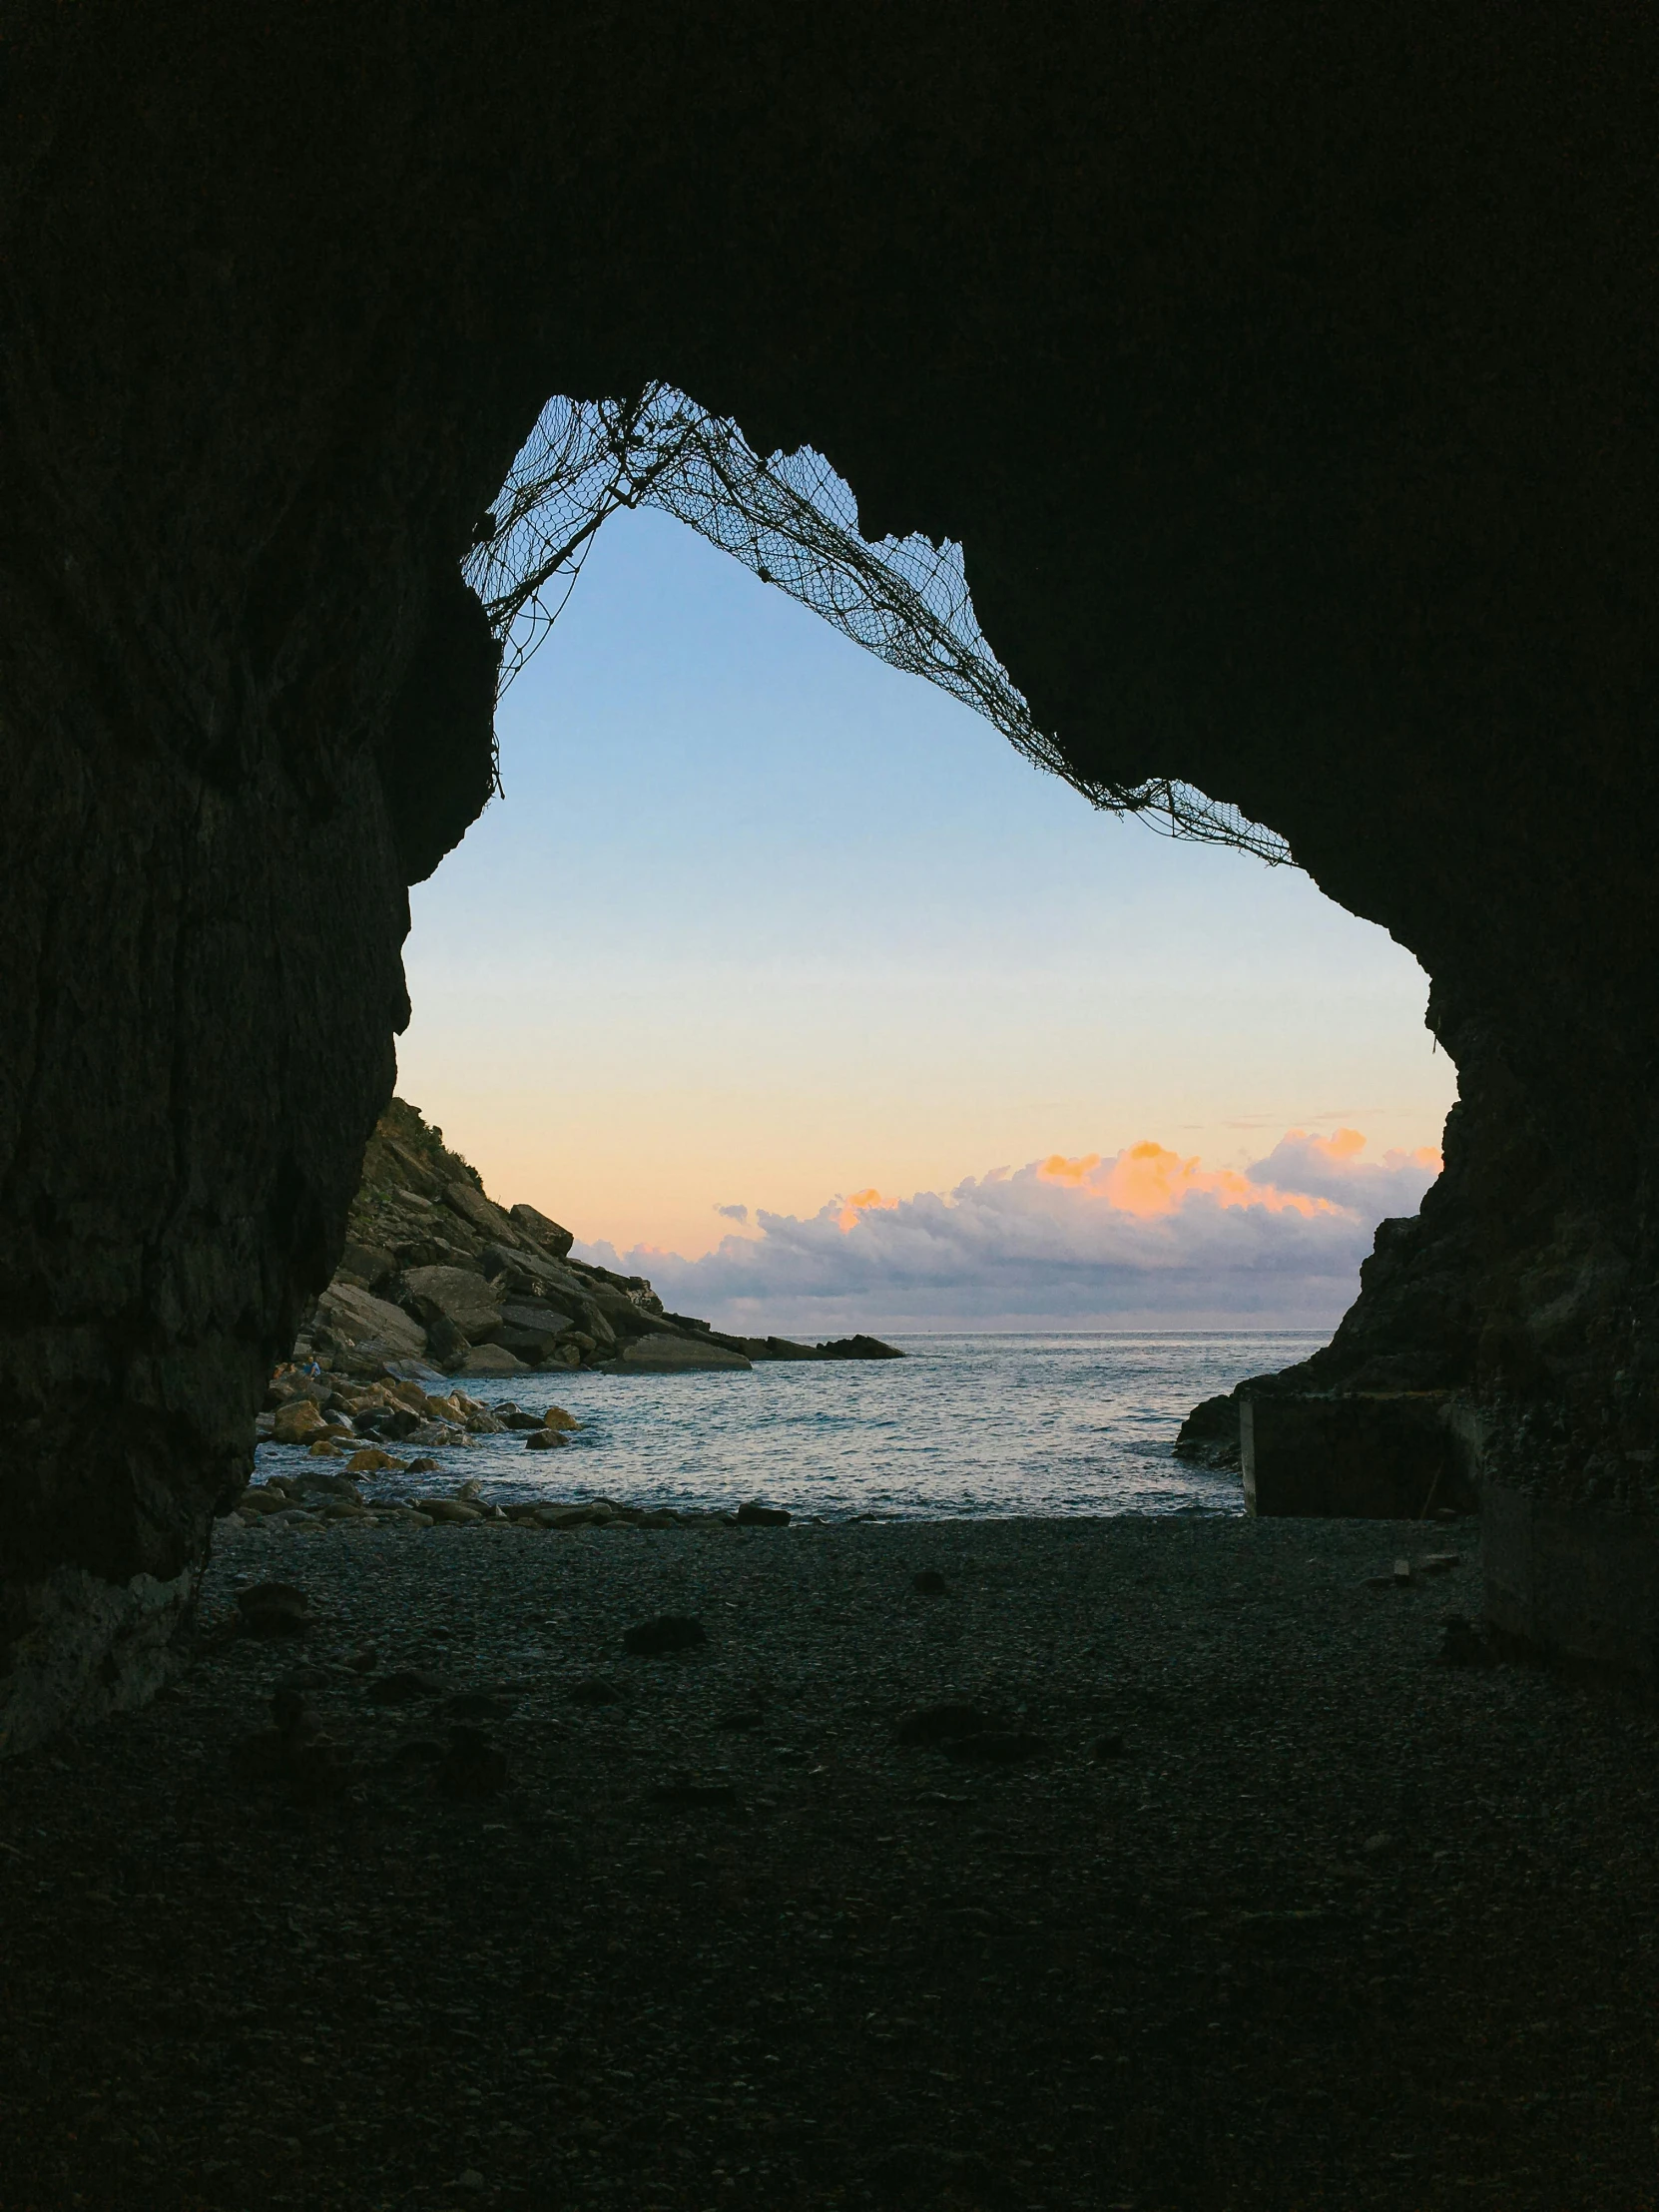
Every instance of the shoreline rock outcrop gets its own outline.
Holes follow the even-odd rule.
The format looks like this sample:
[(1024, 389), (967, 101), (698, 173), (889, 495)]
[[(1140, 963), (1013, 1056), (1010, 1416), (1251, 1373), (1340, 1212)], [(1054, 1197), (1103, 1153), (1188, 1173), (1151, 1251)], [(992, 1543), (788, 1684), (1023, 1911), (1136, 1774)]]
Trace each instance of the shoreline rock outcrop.
[(898, 1349), (861, 1335), (821, 1345), (725, 1334), (699, 1318), (667, 1313), (649, 1282), (574, 1259), (574, 1235), (529, 1204), (500, 1207), (488, 1197), (476, 1172), (409, 1103), (394, 1097), (368, 1142), (339, 1267), (299, 1329), (293, 1360), (361, 1379), (426, 1372), (477, 1380), (583, 1369), (622, 1375), (750, 1370), (757, 1362), (899, 1358)]

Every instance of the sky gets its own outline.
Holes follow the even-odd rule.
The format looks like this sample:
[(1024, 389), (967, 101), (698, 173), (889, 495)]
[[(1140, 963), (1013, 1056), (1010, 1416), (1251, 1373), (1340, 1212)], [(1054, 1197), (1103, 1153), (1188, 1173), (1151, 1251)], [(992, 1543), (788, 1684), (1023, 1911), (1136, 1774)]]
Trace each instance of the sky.
[(504, 697), (498, 718), (504, 793), (412, 900), (406, 959), (413, 1016), (399, 1049), (399, 1086), (507, 1203), (526, 1199), (576, 1231), (581, 1251), (650, 1275), (675, 1309), (788, 1331), (867, 1326), (1330, 1326), (1350, 1301), (1376, 1219), (1414, 1209), (1456, 1080), (1422, 1025), (1427, 980), (1408, 952), (1324, 897), (1305, 875), (1094, 813), (1070, 788), (1032, 768), (970, 710), (872, 658), (669, 517), (642, 511), (606, 523), (559, 623)]

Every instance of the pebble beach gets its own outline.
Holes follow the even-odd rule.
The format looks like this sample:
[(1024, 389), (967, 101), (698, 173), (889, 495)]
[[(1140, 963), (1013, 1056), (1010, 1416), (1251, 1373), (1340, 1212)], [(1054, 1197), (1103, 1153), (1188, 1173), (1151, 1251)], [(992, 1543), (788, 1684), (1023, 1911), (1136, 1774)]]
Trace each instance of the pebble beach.
[(1479, 1613), (1474, 1527), (1126, 1517), (785, 1526), (223, 1524), (189, 1664), (157, 1704), (10, 1764), (0, 1811), (6, 2212), (73, 2206), (662, 2212), (885, 2206), (1037, 2212), (1214, 2208), (1640, 2207), (1654, 2203), (1655, 1796), (1655, 1719), (1532, 1668), (1445, 1662), (1447, 1613)]

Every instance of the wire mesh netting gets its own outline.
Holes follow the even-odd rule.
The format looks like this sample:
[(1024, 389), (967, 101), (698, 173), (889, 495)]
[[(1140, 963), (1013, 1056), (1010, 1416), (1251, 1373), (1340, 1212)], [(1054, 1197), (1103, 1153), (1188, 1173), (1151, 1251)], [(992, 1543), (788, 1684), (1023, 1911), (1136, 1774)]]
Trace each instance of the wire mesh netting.
[(1135, 815), (1167, 834), (1235, 846), (1273, 864), (1291, 858), (1283, 839), (1233, 809), (1173, 780), (1121, 785), (1083, 775), (1032, 719), (1026, 703), (987, 643), (975, 618), (959, 547), (916, 536), (869, 543), (860, 535), (852, 490), (811, 448), (762, 458), (732, 422), (713, 416), (683, 394), (658, 382), (631, 399), (549, 401), (463, 568), (503, 646), (501, 685), (504, 690), (557, 621), (600, 527), (616, 511), (650, 505), (672, 514), (889, 664), (933, 683), (989, 720), (1030, 762), (1067, 782), (1099, 810)]

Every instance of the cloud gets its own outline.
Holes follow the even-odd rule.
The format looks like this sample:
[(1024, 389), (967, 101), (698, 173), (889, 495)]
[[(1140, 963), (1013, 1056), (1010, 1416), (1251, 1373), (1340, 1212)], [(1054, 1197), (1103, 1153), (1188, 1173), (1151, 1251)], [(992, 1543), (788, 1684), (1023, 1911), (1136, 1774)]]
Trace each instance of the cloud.
[(1149, 1141), (1108, 1156), (1059, 1156), (965, 1180), (949, 1192), (888, 1199), (872, 1188), (832, 1199), (809, 1218), (755, 1211), (756, 1236), (727, 1236), (716, 1250), (693, 1262), (642, 1246), (621, 1257), (606, 1245), (579, 1248), (583, 1255), (651, 1279), (671, 1310), (700, 1314), (737, 1333), (833, 1333), (854, 1328), (1330, 1327), (1351, 1301), (1379, 1219), (1414, 1210), (1439, 1169), (1438, 1155), (1427, 1149), (1364, 1160), (1361, 1135), (1341, 1128), (1328, 1137), (1295, 1130), (1245, 1170), (1215, 1169)]
[(729, 1205), (717, 1205), (714, 1209), (716, 1213), (724, 1217), (745, 1225), (749, 1222), (750, 1214), (748, 1206), (743, 1204), (733, 1204)]
[(1264, 1159), (1245, 1171), (1253, 1183), (1326, 1199), (1380, 1220), (1395, 1214), (1414, 1214), (1424, 1192), (1440, 1172), (1441, 1156), (1436, 1149), (1388, 1150), (1378, 1164), (1362, 1160), (1366, 1139), (1356, 1130), (1341, 1127), (1327, 1139), (1297, 1129), (1287, 1134)]

